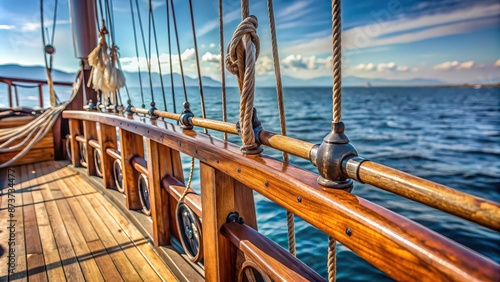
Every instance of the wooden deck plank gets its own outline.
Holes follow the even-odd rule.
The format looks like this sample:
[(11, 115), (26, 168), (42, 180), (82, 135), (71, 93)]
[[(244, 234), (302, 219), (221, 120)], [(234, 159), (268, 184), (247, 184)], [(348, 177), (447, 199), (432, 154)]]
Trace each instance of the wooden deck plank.
[(27, 268), (27, 262), (25, 238), (25, 233), (23, 209), (23, 198), (24, 190), (28, 189), (29, 184), (28, 180), (28, 176), (25, 170), (23, 170), (21, 166), (16, 168), (16, 179), (17, 185), (15, 185), (16, 192), (15, 205), (15, 218), (16, 230), (15, 245), (14, 245), (16, 256), (16, 270), (14, 274), (9, 277), (9, 281), (27, 281), (28, 277)]
[(47, 180), (48, 178), (44, 175), (40, 164), (35, 164), (36, 178), (36, 182), (40, 190), (34, 190), (32, 193), (41, 240), (42, 247), (46, 270), (49, 281), (65, 281), (65, 277), (64, 270), (61, 263), (61, 259), (55, 240), (44, 199), (42, 193), (43, 190), (50, 189)]
[[(140, 232), (117, 210), (105, 199), (103, 195), (97, 194), (93, 196), (95, 196), (106, 208), (109, 212), (118, 222), (122, 228), (133, 241), (137, 242), (145, 239)], [(137, 246), (146, 258), (147, 257), (151, 265), (157, 272), (161, 277), (167, 281), (175, 281), (177, 280), (163, 262), (154, 251), (149, 244), (142, 244)]]
[[(59, 189), (53, 189), (52, 193), (54, 197), (57, 197), (56, 203), (69, 236), (72, 245), (78, 261), (82, 270), (85, 280), (96, 281), (104, 281), (103, 277), (86, 243), (82, 233), (68, 203), (67, 199), (61, 191), (65, 185), (62, 179), (58, 179), (53, 182), (53, 187), (57, 187)], [(56, 177), (57, 173), (51, 175), (52, 177)]]
[[(148, 242), (144, 239), (136, 241), (132, 241), (125, 233), (122, 227), (109, 212), (109, 207), (106, 207), (95, 197), (99, 194), (94, 194), (87, 197), (94, 210), (102, 219), (119, 245), (130, 260), (130, 261), (138, 273), (144, 281), (155, 281), (160, 278), (149, 263), (147, 258), (143, 255), (138, 246)], [(94, 188), (88, 186), (85, 184), (78, 187), (80, 189), (85, 189), (85, 191), (92, 191)]]
[(56, 174), (64, 183), (63, 187), (61, 191), (66, 197), (75, 218), (82, 232), (82, 234), (103, 277), (107, 281), (124, 281), (111, 258), (104, 247), (86, 214), (80, 205), (79, 200), (85, 197), (76, 187), (82, 183), (73, 183), (70, 178), (65, 178), (63, 177), (70, 173), (67, 169), (57, 170)]
[(23, 188), (23, 208), (25, 236), (28, 277), (29, 281), (47, 281), (47, 278), (39, 230), (31, 191), (38, 188), (35, 181), (34, 168), (33, 164), (29, 164), (27, 167), (27, 175), (29, 179), (28, 183), (29, 187)]
[(112, 260), (121, 274), (124, 281), (141, 281), (142, 279), (132, 264), (127, 257), (126, 253), (123, 249), (130, 248), (131, 244), (129, 246), (125, 245), (122, 246), (118, 243), (109, 229), (109, 226), (105, 224), (102, 218), (95, 212), (86, 196), (84, 197), (86, 198), (80, 197), (78, 199), (82, 208), (87, 211), (87, 215)]

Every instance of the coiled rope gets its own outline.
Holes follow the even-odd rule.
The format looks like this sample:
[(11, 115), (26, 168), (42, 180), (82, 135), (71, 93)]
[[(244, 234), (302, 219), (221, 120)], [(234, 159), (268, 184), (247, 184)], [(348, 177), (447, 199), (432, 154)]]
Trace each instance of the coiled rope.
[(249, 16), (249, 6), (247, 0), (241, 0), (242, 21), (236, 29), (229, 44), (225, 63), (226, 69), (237, 77), (241, 97), (240, 102), (240, 112), (239, 123), (241, 131), (241, 136), (243, 143), (241, 150), (244, 154), (259, 154), (262, 150), (257, 143), (255, 138), (252, 121), (254, 108), (255, 80), (255, 64), (260, 52), (260, 42), (256, 32), (258, 25), (258, 19), (254, 16)]

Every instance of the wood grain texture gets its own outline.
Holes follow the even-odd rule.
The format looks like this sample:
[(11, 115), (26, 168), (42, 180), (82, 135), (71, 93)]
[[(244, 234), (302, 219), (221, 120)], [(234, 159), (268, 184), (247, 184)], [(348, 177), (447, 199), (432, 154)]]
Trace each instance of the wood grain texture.
[(81, 156), (80, 157), (79, 143), (76, 139), (77, 136), (81, 135), (80, 125), (80, 121), (76, 119), (70, 119), (68, 124), (69, 126), (70, 135), (72, 138), (70, 139), (71, 149), (71, 157), (72, 164), (76, 167), (81, 166), (80, 162)]
[(466, 219), (497, 231), (500, 231), (500, 203), (498, 203), (452, 189), (443, 185), (431, 182), (426, 180), (371, 161), (364, 161), (361, 165), (358, 172), (358, 177), (365, 183), (377, 186), (387, 191), (416, 201), (446, 212)]
[(274, 281), (326, 281), (322, 277), (312, 270), (298, 259), (275, 243), (268, 239), (263, 235), (257, 232), (245, 224), (231, 223), (222, 225), (221, 233), (228, 238), (237, 248), (243, 252), (245, 259), (253, 262), (270, 277)]
[(205, 277), (206, 281), (233, 281), (235, 277), (235, 263), (236, 251), (234, 247), (227, 238), (223, 236), (219, 231), (223, 224), (224, 224), (229, 213), (235, 211), (236, 207), (234, 193), (234, 184), (232, 178), (210, 166), (204, 163), (200, 163), (201, 195), (202, 193), (202, 227), (204, 240), (203, 249), (204, 247)]
[[(162, 179), (162, 187), (173, 197), (176, 202), (178, 202), (185, 189), (185, 187), (183, 183), (171, 176), (167, 176)], [(202, 213), (202, 209), (201, 198), (192, 188), (189, 188), (186, 197), (185, 195), (184, 201), (188, 206), (197, 216), (201, 218)]]
[[(24, 156), (11, 164), (11, 166), (14, 166), (28, 164), (43, 161), (54, 160), (54, 147), (49, 147), (51, 148), (46, 148), (32, 149)], [(9, 152), (5, 153), (0, 153), (0, 163), (10, 160), (18, 154), (18, 152)]]
[(86, 150), (87, 170), (88, 175), (97, 175), (96, 169), (96, 165), (94, 161), (94, 149), (90, 144), (89, 140), (97, 140), (98, 136), (97, 137), (96, 122), (88, 121), (83, 121), (83, 126), (85, 142), (84, 146), (86, 146)]
[(137, 184), (139, 173), (132, 165), (132, 160), (135, 156), (144, 157), (144, 152), (143, 137), (123, 129), (120, 129), (120, 140), (121, 156), (123, 176), (123, 183), (127, 200), (127, 207), (132, 210), (138, 210), (142, 209)]
[(153, 232), (153, 242), (156, 246), (165, 245), (170, 242), (170, 226), (168, 200), (168, 196), (166, 192), (161, 186), (161, 179), (168, 174), (170, 168), (167, 160), (164, 158), (166, 150), (170, 150), (169, 148), (150, 139), (146, 139), (146, 150), (148, 158), (147, 162), (148, 172), (148, 180), (150, 192), (151, 216), (153, 222), (152, 226)]
[(108, 188), (112, 188), (115, 186), (113, 172), (113, 168), (114, 158), (107, 153), (108, 148), (109, 150), (116, 149), (117, 141), (116, 128), (105, 124), (97, 123), (97, 133), (98, 141), (100, 148), (101, 168), (104, 187)]
[[(154, 125), (142, 122), (137, 116), (132, 120), (100, 113), (64, 111), (63, 117), (96, 120), (130, 130), (184, 153), (197, 158), (201, 161), (233, 177), (336, 239), (375, 266), (397, 280), (413, 280), (417, 277), (423, 280), (454, 280), (465, 281), (492, 280), (500, 270), (500, 266), (491, 260), (409, 220), (362, 198), (342, 191), (326, 192), (316, 183), (317, 175), (283, 163), (265, 156), (243, 156), (237, 146), (207, 135), (190, 131), (184, 132), (177, 126), (160, 122)], [(352, 229), (351, 237), (346, 234), (346, 228)]]

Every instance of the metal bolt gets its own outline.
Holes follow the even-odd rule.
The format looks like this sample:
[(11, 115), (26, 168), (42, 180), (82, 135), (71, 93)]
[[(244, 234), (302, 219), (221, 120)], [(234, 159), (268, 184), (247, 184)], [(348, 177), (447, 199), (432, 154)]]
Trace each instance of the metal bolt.
[(239, 168), (237, 170), (239, 174), (241, 171), (241, 169)]
[(267, 187), (269, 187), (269, 184), (267, 180), (265, 183), (266, 188)]
[(352, 234), (352, 230), (350, 228), (346, 228), (346, 234), (350, 237)]
[(302, 200), (301, 196), (298, 196), (297, 199), (298, 202), (300, 203)]

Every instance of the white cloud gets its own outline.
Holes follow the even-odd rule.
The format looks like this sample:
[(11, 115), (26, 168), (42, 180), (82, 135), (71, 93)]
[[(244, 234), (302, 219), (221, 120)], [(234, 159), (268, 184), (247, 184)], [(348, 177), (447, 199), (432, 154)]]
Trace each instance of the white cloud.
[(322, 69), (329, 68), (331, 65), (332, 57), (330, 56), (326, 58), (317, 58), (314, 56), (288, 55), (290, 56), (285, 57), (281, 62), (284, 68), (295, 69), (309, 69), (307, 70)]
[[(23, 32), (40, 32), (41, 23), (39, 22), (26, 22), (21, 26), (20, 31)], [(70, 21), (68, 20), (57, 20), (56, 23), (56, 25), (61, 25), (70, 24)], [(45, 28), (46, 27), (48, 27), (52, 26), (53, 22), (54, 21), (48, 21), (44, 23)]]
[(495, 62), (494, 66), (499, 67), (500, 67), (500, 59), (499, 59)]
[(209, 46), (210, 48), (214, 48), (215, 46), (214, 42), (213, 44), (212, 42)]
[(463, 62), (461, 63), (455, 60), (456, 61), (448, 61), (438, 64), (434, 66), (433, 67), (434, 70), (442, 71), (457, 70), (465, 70), (473, 68), (475, 64), (474, 61), (469, 61)]
[(260, 56), (256, 64), (256, 74), (260, 76), (273, 74), (272, 73), (273, 69), (273, 61), (271, 57), (267, 56)]
[[(489, 5), (477, 6), (445, 13), (426, 15), (414, 18), (398, 18), (392, 15), (384, 15), (386, 21), (381, 21), (383, 17), (374, 13), (374, 20), (372, 24), (353, 28), (343, 32), (343, 49), (357, 49), (371, 47), (406, 43), (455, 34), (460, 34), (476, 30), (485, 27), (489, 27), (497, 25), (500, 21), (500, 17), (492, 17), (500, 14), (500, 4), (491, 4)], [(290, 54), (299, 54), (308, 55), (330, 53), (332, 52), (331, 41), (331, 35), (311, 40), (304, 40), (296, 42), (292, 42), (289, 47), (285, 48), (284, 52)]]
[(206, 52), (202, 57), (202, 61), (205, 62), (209, 62), (213, 63), (220, 64), (221, 56), (220, 54), (213, 54), (209, 52)]
[(0, 25), (0, 30), (10, 30), (15, 29), (15, 26), (11, 25)]
[(181, 55), (182, 61), (190, 61), (195, 59), (195, 49), (193, 48), (189, 49), (186, 49)]
[(388, 62), (390, 63), (381, 63), (377, 65), (373, 64), (374, 63), (363, 64), (359, 64), (353, 67), (354, 70), (359, 71), (365, 71), (370, 72), (375, 70), (379, 72), (389, 71), (393, 72), (396, 71), (401, 72), (405, 72), (409, 70), (408, 66), (401, 65), (397, 65), (397, 64), (393, 62)]

